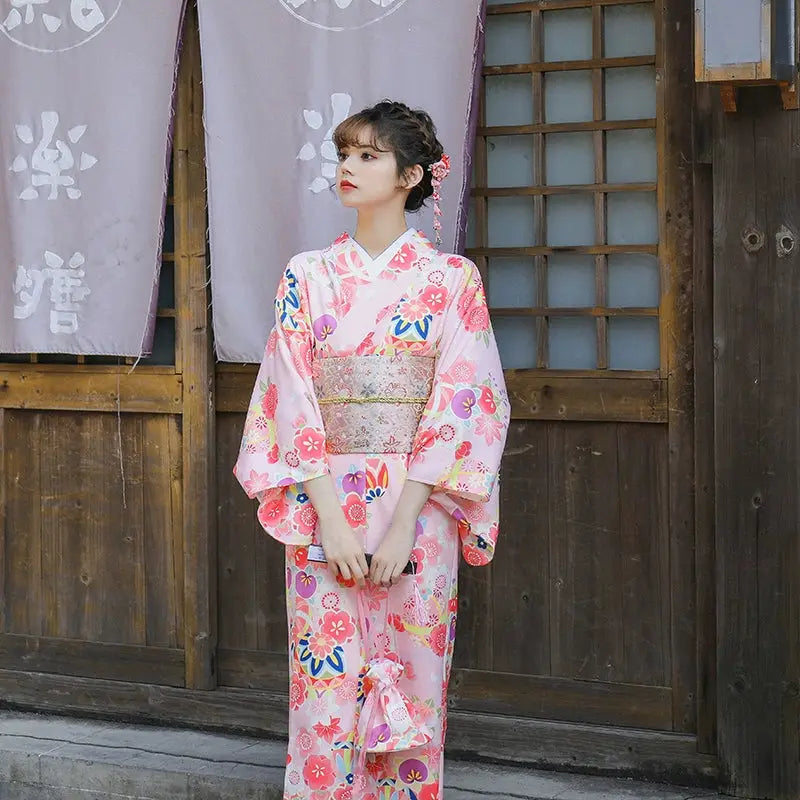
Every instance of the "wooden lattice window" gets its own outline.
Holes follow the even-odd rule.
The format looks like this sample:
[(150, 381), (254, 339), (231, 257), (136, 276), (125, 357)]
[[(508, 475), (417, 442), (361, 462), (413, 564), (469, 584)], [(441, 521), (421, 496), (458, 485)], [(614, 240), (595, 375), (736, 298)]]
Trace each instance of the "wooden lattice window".
[(636, 371), (636, 375), (658, 375), (662, 364), (659, 324), (660, 289), (656, 67), (658, 55), (654, 3), (631, 0), (545, 0), (513, 3), (488, 0), (485, 60), (467, 249), (483, 273), (504, 367), (569, 371), (577, 375)]

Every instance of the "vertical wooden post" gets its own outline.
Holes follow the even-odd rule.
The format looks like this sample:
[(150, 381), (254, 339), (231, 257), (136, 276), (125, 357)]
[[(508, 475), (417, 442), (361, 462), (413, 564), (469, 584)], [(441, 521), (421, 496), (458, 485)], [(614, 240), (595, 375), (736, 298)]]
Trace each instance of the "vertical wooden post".
[(177, 330), (183, 386), (183, 427), (182, 431), (183, 469), (183, 519), (186, 687), (196, 689), (213, 689), (216, 685), (215, 657), (217, 634), (215, 445), (214, 366), (207, 285), (205, 164), (200, 51), (196, 2), (188, 5), (178, 83), (177, 110), (174, 141), (175, 230)]
[(747, 797), (795, 800), (800, 794), (800, 590), (800, 340), (796, 334), (800, 310), (800, 156), (796, 144), (800, 138), (800, 116), (782, 110), (776, 91), (741, 89), (739, 111), (732, 115), (717, 114), (714, 154), (714, 304), (715, 384), (714, 391), (716, 498), (718, 747), (722, 785), (727, 792)]
[(661, 372), (668, 382), (668, 428), (670, 569), (672, 664), (673, 730), (693, 733), (696, 729), (696, 567), (695, 563), (693, 395), (694, 379), (692, 321), (693, 225), (692, 104), (693, 88), (691, 39), (687, 34), (693, 27), (693, 8), (688, 0), (656, 0), (656, 34), (658, 38), (657, 81), (660, 115), (656, 126), (659, 160), (658, 203), (660, 216), (659, 235), (659, 259), (665, 265), (661, 299)]

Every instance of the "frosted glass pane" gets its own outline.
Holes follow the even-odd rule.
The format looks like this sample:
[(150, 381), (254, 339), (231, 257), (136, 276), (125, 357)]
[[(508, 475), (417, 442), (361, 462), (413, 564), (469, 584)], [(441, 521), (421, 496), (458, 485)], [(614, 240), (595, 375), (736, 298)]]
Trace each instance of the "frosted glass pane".
[(633, 119), (648, 119), (656, 117), (656, 87), (654, 67), (625, 67), (605, 70), (605, 117), (610, 120)]
[(533, 307), (537, 305), (536, 296), (536, 277), (533, 258), (491, 258), (489, 262), (488, 298), (490, 307), (497, 308)]
[(593, 257), (587, 256), (564, 254), (555, 254), (548, 257), (547, 262), (547, 273), (548, 305), (552, 307), (591, 307), (595, 305), (595, 267)]
[(489, 137), (487, 145), (487, 161), (488, 187), (513, 187), (533, 185), (533, 153), (534, 145), (532, 135)]
[(545, 99), (545, 122), (550, 123), (591, 121), (593, 117), (592, 78), (590, 71), (547, 72), (544, 77)]
[(656, 192), (621, 192), (619, 193), (610, 193), (607, 198), (607, 239), (609, 244), (655, 244), (658, 240), (658, 218)]
[(608, 262), (608, 306), (613, 307), (657, 307), (659, 303), (659, 272), (657, 259), (652, 256), (636, 254), (609, 255)]
[(489, 76), (485, 77), (486, 93), (486, 124), (491, 126), (533, 124), (533, 106), (532, 79), (530, 74), (510, 75)]
[(655, 54), (654, 3), (614, 6), (605, 8), (604, 27), (604, 56), (608, 58)]
[(502, 366), (507, 369), (536, 368), (536, 327), (534, 318), (516, 317), (499, 317), (492, 315), (492, 324), (499, 350)]
[(488, 199), (488, 238), (490, 247), (523, 247), (536, 245), (534, 226), (534, 209), (532, 197), (493, 197)]
[(657, 156), (656, 137), (654, 129), (606, 131), (606, 158), (607, 182), (612, 183), (643, 182), (655, 182), (657, 178)]
[(546, 184), (551, 185), (590, 184), (594, 182), (594, 156), (593, 137), (591, 132), (580, 132), (578, 133), (567, 133), (549, 134), (545, 136)]
[(608, 331), (609, 341), (609, 365), (611, 369), (648, 370), (658, 369), (660, 364), (658, 319), (654, 318), (610, 318)]
[(597, 367), (596, 360), (596, 324), (594, 318), (588, 317), (556, 317), (549, 320), (549, 367), (556, 369), (593, 369)]
[(548, 246), (571, 246), (590, 245), (595, 243), (595, 224), (594, 203), (592, 195), (554, 195), (546, 197), (547, 241)]
[(466, 232), (465, 241), (467, 248), (473, 248), (477, 246), (476, 216), (475, 207), (475, 199), (471, 198), (469, 201), (469, 205)]
[(532, 42), (530, 21), (531, 14), (504, 14), (488, 16), (486, 21), (485, 58), (485, 65), (498, 65), (528, 63), (532, 62)]
[(578, 9), (549, 12), (543, 13), (544, 37), (544, 61), (564, 61), (586, 59), (592, 59), (592, 9)]

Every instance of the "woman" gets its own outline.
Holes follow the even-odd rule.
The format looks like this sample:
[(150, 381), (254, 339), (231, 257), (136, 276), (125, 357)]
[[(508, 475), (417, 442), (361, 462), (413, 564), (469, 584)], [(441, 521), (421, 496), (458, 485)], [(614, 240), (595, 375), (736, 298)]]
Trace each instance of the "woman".
[(498, 472), (510, 410), (479, 273), (470, 260), (439, 252), (419, 231), (407, 227), (405, 212), (418, 210), (432, 194), (438, 211), (438, 188), (449, 166), (429, 115), (388, 100), (346, 119), (333, 134), (338, 153), (337, 188), (342, 204), (358, 211), (355, 236), (344, 234), (325, 250), (302, 253), (290, 261), (277, 292), (276, 319), (256, 383), (235, 471), (247, 494), (259, 500), (258, 518), (267, 532), (286, 545), (290, 667), (290, 738), (284, 800), (441, 800), (447, 688), (454, 643), (459, 549), (472, 566), (490, 562), (498, 530)]

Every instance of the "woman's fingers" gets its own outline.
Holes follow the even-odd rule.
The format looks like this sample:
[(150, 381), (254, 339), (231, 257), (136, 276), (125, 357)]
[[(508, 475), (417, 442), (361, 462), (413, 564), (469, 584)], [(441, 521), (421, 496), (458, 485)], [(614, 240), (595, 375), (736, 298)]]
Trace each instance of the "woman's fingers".
[(352, 576), (347, 562), (342, 560), (334, 562), (343, 580), (347, 581), (351, 580)]
[(362, 587), (364, 583), (365, 574), (361, 567), (357, 556), (352, 558), (350, 562), (348, 562), (348, 567), (358, 586)]

